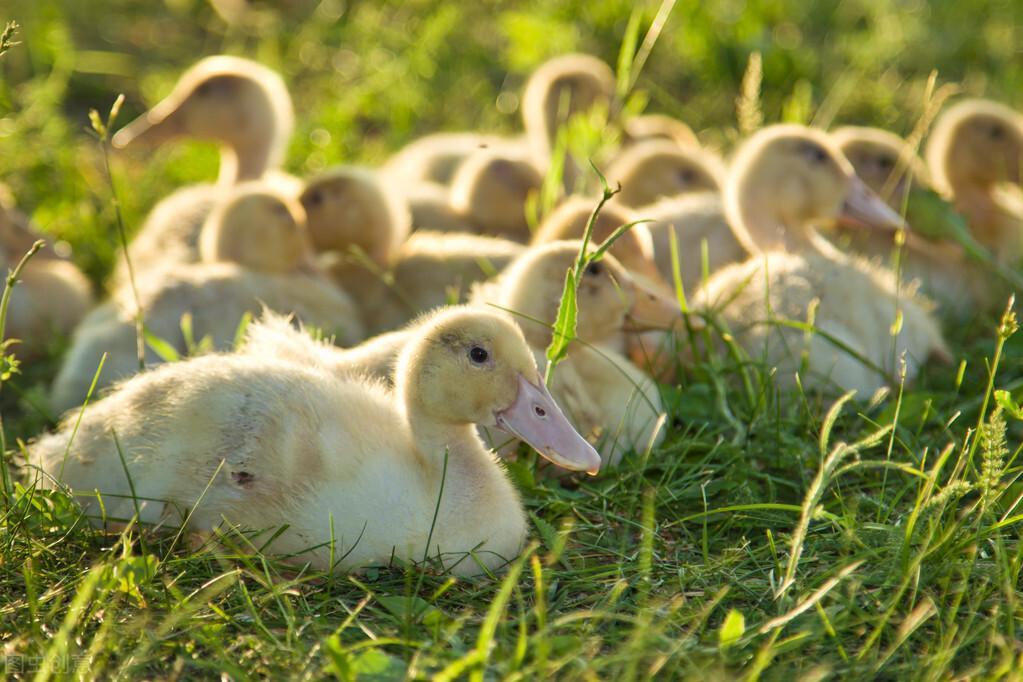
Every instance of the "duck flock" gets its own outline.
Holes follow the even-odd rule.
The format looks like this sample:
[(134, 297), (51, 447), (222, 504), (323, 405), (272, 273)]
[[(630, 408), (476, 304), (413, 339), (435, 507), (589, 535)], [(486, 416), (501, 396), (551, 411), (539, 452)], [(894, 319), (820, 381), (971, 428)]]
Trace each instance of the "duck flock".
[[(282, 77), (259, 63), (224, 55), (203, 59), (185, 72), (169, 95), (111, 138), (115, 149), (149, 150), (182, 137), (222, 145), (218, 182), (178, 188), (153, 207), (110, 278), (108, 299), (95, 305), (88, 282), (66, 257), (46, 247), (27, 262), (11, 299), (6, 328), (26, 363), (55, 331), (72, 339), (50, 393), (51, 406), (66, 415), (57, 429), (30, 442), (24, 453), (26, 478), (40, 487), (69, 489), (97, 526), (139, 521), (205, 533), (224, 524), (265, 536), (264, 550), (293, 562), (342, 571), (429, 557), (460, 576), (496, 570), (519, 553), (528, 532), (521, 501), (500, 462), (527, 444), (559, 468), (596, 474), (666, 437), (659, 381), (671, 380), (693, 357), (694, 330), (713, 328), (744, 353), (773, 367), (777, 389), (870, 395), (890, 384), (912, 380), (926, 362), (952, 360), (942, 330), (1005, 306), (1023, 250), (1023, 214), (1017, 194), (1023, 157), (1023, 116), (996, 101), (956, 101), (937, 116), (926, 142), (926, 164), (908, 142), (884, 130), (855, 127), (827, 131), (796, 125), (770, 125), (742, 140), (727, 161), (702, 145), (687, 124), (662, 114), (614, 115), (614, 73), (597, 57), (570, 54), (545, 63), (531, 75), (522, 98), (524, 135), (509, 137), (473, 132), (432, 134), (411, 143), (378, 168), (340, 166), (303, 180), (280, 171), (295, 120)], [(561, 130), (600, 107), (622, 142), (602, 173), (617, 191), (596, 214), (595, 173), (565, 155)], [(919, 191), (963, 221), (972, 245), (915, 230), (914, 198)], [(547, 355), (569, 270), (576, 288), (576, 339), (547, 379)], [(0, 246), (12, 268), (38, 237), (8, 196), (0, 213)], [(538, 221), (538, 197), (553, 186), (559, 198)]]

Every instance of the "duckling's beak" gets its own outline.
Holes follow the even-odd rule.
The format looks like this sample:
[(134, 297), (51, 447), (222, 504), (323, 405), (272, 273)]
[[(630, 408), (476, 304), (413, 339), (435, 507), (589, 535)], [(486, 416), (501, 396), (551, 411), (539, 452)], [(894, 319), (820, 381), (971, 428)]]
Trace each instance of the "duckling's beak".
[(849, 182), (849, 191), (841, 210), (839, 221), (844, 224), (894, 230), (908, 227), (903, 217), (895, 211), (857, 176), (853, 175)]
[(176, 98), (172, 100), (168, 98), (163, 100), (120, 130), (114, 135), (111, 141), (114, 148), (123, 149), (131, 145), (151, 148), (161, 144), (184, 133), (181, 111), (181, 102)]
[(625, 331), (633, 331), (637, 332), (658, 329), (670, 329), (681, 320), (680, 307), (675, 298), (671, 296), (661, 287), (653, 285), (640, 278), (633, 278), (633, 289), (634, 295), (633, 304), (627, 313), (624, 327)]
[(507, 408), (495, 413), (496, 426), (526, 442), (552, 463), (571, 471), (585, 471), (591, 475), (597, 475), (601, 465), (601, 458), (596, 451), (570, 424), (539, 377), (535, 385), (519, 373), (518, 378), (518, 392), (514, 403)]

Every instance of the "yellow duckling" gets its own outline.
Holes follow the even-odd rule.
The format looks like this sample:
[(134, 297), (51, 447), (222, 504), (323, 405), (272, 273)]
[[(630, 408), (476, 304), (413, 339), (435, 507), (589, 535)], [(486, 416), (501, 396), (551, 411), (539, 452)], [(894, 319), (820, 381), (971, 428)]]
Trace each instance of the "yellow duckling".
[(452, 209), (475, 227), (475, 231), (491, 236), (496, 236), (528, 244), (531, 234), (526, 209), (530, 197), (538, 195), (543, 183), (543, 175), (525, 154), (488, 150), (475, 152), (461, 164), (452, 181), (450, 200)]
[[(601, 436), (600, 449), (604, 463), (616, 464), (624, 453), (658, 443), (664, 437), (659, 421), (664, 408), (655, 383), (614, 348), (621, 347), (624, 332), (671, 328), (681, 317), (677, 302), (630, 276), (614, 256), (607, 255), (599, 261), (590, 263), (583, 273), (577, 288), (577, 343), (573, 343), (565, 360), (554, 369), (551, 389), (581, 433)], [(573, 267), (583, 243), (576, 241), (557, 241), (534, 247), (515, 260), (499, 277), (476, 288), (471, 301), (480, 304), (489, 304), (510, 312), (516, 320), (542, 366), (546, 366), (544, 352), (551, 341), (567, 270)]]
[(143, 523), (188, 523), (189, 530), (208, 531), (224, 522), (265, 533), (266, 551), (321, 570), (352, 570), (392, 562), (434, 559), (457, 575), (470, 576), (499, 568), (518, 554), (526, 538), (527, 524), (517, 491), (475, 433), (474, 424), (499, 428), (522, 439), (562, 467), (596, 473), (601, 463), (598, 454), (573, 430), (543, 384), (530, 351), (518, 328), (502, 315), (458, 308), (441, 312), (421, 327), (400, 355), (393, 394), (366, 379), (340, 377), (302, 365), (244, 354), (210, 356), (167, 365), (132, 379), (91, 409), (76, 429), (74, 417), (32, 446), (28, 461), (40, 469), (40, 485), (67, 484), (96, 523), (133, 517), (137, 506)]
[[(960, 246), (948, 240), (935, 240), (907, 231), (900, 261), (900, 272), (905, 282), (919, 281), (923, 293), (939, 303), (938, 311), (942, 317), (961, 320), (988, 306), (994, 290), (990, 279), (974, 262), (970, 261)], [(903, 139), (890, 132), (873, 128), (850, 126), (837, 129), (832, 134), (840, 150), (851, 163), (856, 174), (895, 210), (901, 212), (906, 210), (908, 195), (913, 186), (927, 187), (928, 175), (923, 163)], [(838, 227), (843, 228), (837, 239), (839, 244), (865, 256), (888, 262), (896, 248), (894, 232), (865, 229), (858, 225), (844, 226), (840, 220)], [(908, 215), (909, 221), (913, 227), (914, 216)]]
[(628, 119), (623, 123), (624, 141), (626, 146), (634, 145), (647, 140), (665, 140), (673, 142), (681, 148), (699, 147), (699, 141), (691, 127), (678, 119), (662, 114), (641, 114)]
[[(148, 272), (161, 263), (188, 263), (198, 261), (197, 239), (205, 218), (231, 185), (244, 181), (263, 178), (279, 182), (285, 190), (297, 190), (295, 179), (275, 171), (283, 161), (293, 128), (293, 111), (287, 88), (277, 73), (257, 63), (236, 57), (216, 56), (202, 59), (182, 75), (172, 92), (147, 112), (117, 132), (112, 139), (113, 146), (120, 149), (137, 148), (151, 149), (173, 139), (187, 137), (221, 143), (220, 174), (216, 185), (194, 185), (180, 189), (159, 202), (149, 213), (140, 231), (129, 246), (129, 254), (136, 272)], [(115, 283), (126, 281), (127, 270), (123, 260), (119, 260), (114, 276)]]
[(1008, 107), (991, 100), (964, 100), (948, 108), (936, 122), (927, 145), (926, 158), (936, 188), (952, 199), (957, 210), (965, 216), (973, 236), (993, 254), (1000, 263), (1013, 266), (1018, 264), (1023, 253), (1023, 210), (1018, 199), (999, 193), (999, 185), (1005, 183), (1020, 185), (1023, 160), (1023, 117)]
[[(312, 271), (302, 207), (272, 187), (257, 183), (241, 185), (210, 214), (201, 237), (203, 257), (239, 259), (232, 262), (206, 261), (165, 270), (159, 278), (142, 278), (138, 292), (147, 334), (168, 344), (179, 356), (189, 352), (189, 342), (181, 318), (191, 316), (192, 339), (197, 342), (208, 336), (213, 349), (230, 349), (245, 315), (258, 313), (263, 306), (284, 313), (294, 313), (297, 318), (337, 336), (340, 343), (352, 344), (364, 338), (357, 311), (348, 296), (324, 277)], [(108, 354), (97, 388), (139, 372), (135, 323), (136, 304), (131, 288), (121, 288), (110, 300), (94, 309), (79, 326), (52, 388), (51, 406), (58, 411), (79, 405), (84, 399), (104, 353)], [(147, 341), (146, 364), (167, 360)], [(260, 240), (254, 249), (254, 236)]]
[[(694, 298), (698, 309), (721, 307), (720, 316), (753, 359), (764, 356), (769, 366), (776, 367), (783, 386), (790, 386), (803, 361), (801, 350), (808, 344), (808, 371), (802, 377), (802, 386), (822, 391), (836, 385), (840, 390), (856, 390), (865, 398), (897, 376), (898, 357), (905, 356), (907, 380), (911, 380), (930, 356), (950, 357), (937, 324), (922, 303), (897, 285), (894, 274), (841, 253), (817, 234), (815, 224), (833, 220), (841, 214), (851, 215), (867, 225), (901, 227), (903, 219), (864, 185), (827, 135), (801, 126), (779, 125), (763, 129), (748, 140), (735, 155), (726, 189), (726, 207), (734, 234), (753, 256), (749, 261), (716, 272)], [(815, 327), (844, 345), (844, 349), (817, 332), (806, 341), (804, 331), (771, 323), (772, 318), (806, 321), (811, 307), (816, 307)], [(892, 339), (893, 322), (901, 315), (901, 325)]]
[[(656, 266), (652, 237), (645, 224), (640, 223), (627, 230), (608, 250), (630, 273), (643, 279), (650, 284), (664, 287), (668, 291), (672, 290), (663, 279)], [(544, 219), (533, 236), (533, 244), (543, 244), (548, 242), (582, 238), (597, 200), (574, 196), (565, 200)], [(591, 239), (594, 244), (602, 243), (619, 227), (637, 219), (622, 206), (605, 205), (594, 223)]]
[[(308, 181), (300, 199), (307, 213), (311, 232), (330, 236), (330, 244), (337, 250), (322, 261), (333, 279), (357, 301), (367, 330), (378, 333), (399, 327), (419, 314), (435, 307), (460, 300), (473, 282), (485, 280), (503, 267), (523, 249), (521, 245), (506, 240), (462, 233), (440, 233), (417, 229), (407, 240), (407, 217), (389, 210), (381, 199), (386, 193), (363, 176), (366, 182), (337, 184), (335, 172)], [(377, 204), (377, 209), (360, 212), (390, 218), (366, 223), (350, 221), (351, 205)]]
[(634, 208), (650, 205), (663, 198), (670, 198), (697, 192), (720, 192), (724, 171), (723, 162), (710, 152), (694, 146), (682, 147), (671, 141), (654, 139), (642, 141), (628, 147), (611, 163), (605, 175), (610, 186), (621, 185), (621, 190), (615, 197), (615, 201)]
[[(58, 257), (51, 247), (44, 247), (26, 263), (12, 292), (6, 318), (5, 337), (21, 341), (15, 352), (20, 359), (31, 359), (42, 355), (53, 334), (68, 336), (93, 305), (92, 285), (75, 265)], [(8, 210), (9, 202), (0, 202), (0, 261), (5, 272), (11, 272), (40, 237), (32, 228), (26, 217), (12, 208)]]
[[(615, 77), (610, 67), (600, 59), (586, 54), (570, 54), (553, 58), (536, 69), (527, 82), (522, 101), (522, 113), (530, 153), (538, 167), (546, 170), (550, 165), (559, 129), (578, 114), (588, 112), (596, 106), (610, 106), (615, 94)], [(574, 189), (582, 171), (574, 161), (566, 159), (564, 171), (564, 186), (569, 192)]]
[(428, 182), (422, 182), (408, 186), (403, 193), (409, 207), (413, 230), (427, 230), (441, 232), (456, 232), (473, 233), (477, 228), (470, 220), (451, 205), (450, 196), (451, 192), (449, 186)]
[(494, 135), (472, 132), (443, 132), (430, 134), (419, 138), (408, 144), (390, 157), (381, 169), (381, 173), (389, 182), (399, 186), (405, 186), (422, 183), (433, 183), (445, 186), (450, 184), (460, 164), (476, 151), (494, 148), (502, 148), (509, 144), (509, 140)]

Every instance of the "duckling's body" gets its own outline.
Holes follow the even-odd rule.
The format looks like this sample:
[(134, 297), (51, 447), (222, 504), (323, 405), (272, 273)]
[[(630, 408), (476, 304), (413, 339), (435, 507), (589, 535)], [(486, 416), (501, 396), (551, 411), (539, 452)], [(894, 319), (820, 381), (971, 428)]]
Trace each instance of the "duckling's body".
[(406, 185), (425, 182), (443, 185), (449, 185), (459, 166), (465, 159), (478, 150), (503, 147), (510, 142), (500, 136), (471, 132), (444, 132), (430, 134), (419, 138), (408, 144), (390, 157), (381, 170), (382, 174), (395, 184)]
[[(436, 317), (402, 352), (394, 394), (365, 379), (337, 376), (302, 365), (249, 355), (210, 356), (167, 365), (134, 378), (88, 411), (71, 442), (74, 418), (33, 446), (28, 459), (46, 474), (39, 483), (52, 486), (51, 479), (67, 484), (98, 523), (100, 508), (93, 491), (104, 493), (106, 518), (130, 518), (135, 512), (134, 490), (144, 523), (179, 523), (187, 516), (189, 530), (205, 531), (226, 522), (263, 532), (264, 550), (321, 570), (350, 569), (389, 564), (393, 558), (414, 562), (433, 557), (459, 575), (474, 575), (500, 567), (520, 551), (527, 527), (517, 492), (476, 436), (473, 423), (499, 425), (525, 433), (541, 450), (570, 466), (595, 471), (597, 455), (572, 431), (539, 381), (535, 365), (516, 327), (498, 316), (455, 310)], [(543, 418), (533, 414), (533, 405), (544, 405)]]
[(672, 233), (674, 233), (682, 284), (687, 294), (696, 290), (704, 280), (704, 259), (703, 244), (706, 243), (706, 275), (711, 274), (730, 264), (744, 262), (749, 254), (736, 238), (729, 226), (721, 195), (716, 192), (699, 192), (675, 198), (665, 199), (637, 210), (637, 216), (653, 221), (646, 224), (652, 238), (657, 267), (662, 277), (669, 282), (674, 282), (674, 269), (672, 259)]
[[(297, 192), (297, 180), (275, 170), (283, 161), (293, 126), (293, 111), (287, 89), (279, 75), (260, 64), (236, 57), (216, 56), (202, 59), (182, 75), (174, 89), (167, 97), (115, 135), (112, 143), (116, 148), (155, 147), (182, 135), (221, 143), (220, 175), (217, 184), (201, 184), (179, 189), (155, 205), (127, 250), (136, 272), (149, 273), (164, 266), (199, 261), (197, 245), (199, 233), (209, 212), (237, 183), (263, 178), (287, 193)], [(119, 258), (113, 277), (115, 283), (127, 282), (127, 264)]]
[[(248, 236), (254, 232), (266, 232), (261, 242), (267, 249), (256, 252), (256, 260), (245, 261), (249, 249), (217, 250), (211, 238), (206, 246), (214, 253), (233, 254), (240, 262), (207, 262), (183, 265), (164, 271), (159, 278), (142, 278), (138, 284), (138, 294), (148, 334), (169, 344), (180, 356), (191, 351), (182, 326), (182, 317), (189, 314), (195, 343), (208, 336), (214, 349), (230, 349), (245, 315), (256, 315), (263, 307), (294, 315), (307, 324), (336, 335), (341, 343), (351, 344), (363, 339), (363, 328), (350, 298), (320, 274), (301, 270), (309, 258), (300, 207), (281, 196), (254, 186), (243, 186), (210, 216), (203, 234), (233, 235), (249, 246)], [(67, 409), (83, 402), (104, 353), (108, 354), (97, 388), (101, 388), (139, 371), (135, 322), (136, 301), (131, 287), (121, 287), (112, 298), (92, 311), (75, 331), (71, 347), (54, 382), (50, 405), (57, 410)], [(154, 364), (167, 360), (147, 346), (146, 364)], [(253, 215), (275, 217), (258, 226), (251, 221)], [(284, 260), (277, 264), (263, 262), (267, 252)]]
[[(801, 386), (816, 390), (856, 390), (865, 398), (897, 377), (899, 357), (905, 354), (907, 379), (911, 380), (929, 357), (949, 355), (936, 322), (912, 292), (900, 287), (892, 273), (844, 255), (815, 234), (814, 223), (833, 219), (841, 212), (854, 212), (873, 224), (901, 225), (901, 219), (855, 177), (849, 164), (824, 134), (797, 126), (773, 126), (760, 131), (739, 150), (727, 188), (727, 208), (736, 236), (754, 256), (745, 263), (729, 266), (710, 277), (693, 301), (696, 308), (715, 310), (747, 353), (754, 359), (765, 357), (769, 366), (777, 367), (781, 386), (795, 387), (794, 374), (806, 363)], [(803, 330), (771, 323), (773, 318), (806, 322), (813, 307), (815, 327), (839, 342), (838, 346), (821, 334), (806, 335)], [(891, 330), (897, 326), (899, 332), (893, 340)], [(858, 354), (879, 372), (853, 355)], [(808, 356), (801, 355), (808, 343)]]
[(477, 229), (470, 220), (451, 205), (449, 187), (435, 183), (415, 183), (403, 192), (411, 212), (412, 230), (426, 230), (438, 232), (453, 232), (472, 233)]
[(1004, 265), (1017, 266), (1023, 256), (1023, 207), (1017, 201), (1007, 200), (999, 187), (1004, 184), (1020, 185), (1023, 154), (1023, 116), (1004, 105), (986, 100), (964, 100), (950, 107), (938, 119), (928, 142), (926, 155), (929, 169), (937, 189), (952, 199), (957, 210), (966, 217), (972, 235)]

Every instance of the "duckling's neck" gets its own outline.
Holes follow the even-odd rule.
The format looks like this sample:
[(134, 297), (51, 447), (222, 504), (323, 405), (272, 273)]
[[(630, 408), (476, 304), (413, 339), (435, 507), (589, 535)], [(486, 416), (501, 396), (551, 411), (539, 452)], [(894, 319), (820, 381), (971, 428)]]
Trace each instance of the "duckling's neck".
[(420, 456), (420, 465), (426, 480), (438, 484), (443, 478), (446, 489), (464, 492), (486, 488), (481, 483), (492, 480), (494, 473), (500, 473), (494, 465), (493, 458), (481, 442), (474, 426), (470, 424), (456, 424), (440, 422), (428, 416), (414, 412), (407, 415), (413, 441)]
[(729, 221), (732, 225), (738, 239), (752, 255), (773, 252), (784, 252), (795, 253), (807, 250), (814, 246), (816, 231), (808, 221), (798, 220), (766, 207), (771, 206), (769, 201), (747, 199), (739, 203)]
[(260, 179), (269, 167), (270, 149), (269, 145), (262, 145), (247, 147), (241, 147), (234, 145), (225, 145), (221, 147), (218, 184), (224, 186), (231, 186), (245, 181)]

